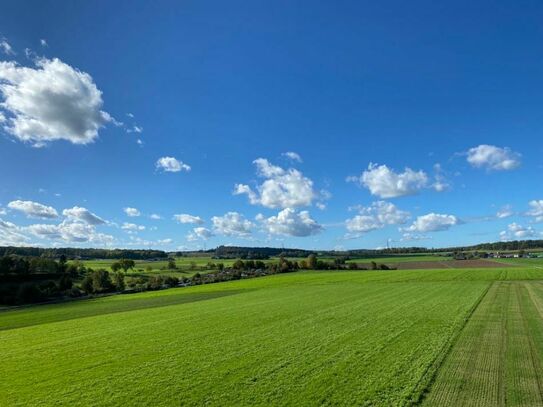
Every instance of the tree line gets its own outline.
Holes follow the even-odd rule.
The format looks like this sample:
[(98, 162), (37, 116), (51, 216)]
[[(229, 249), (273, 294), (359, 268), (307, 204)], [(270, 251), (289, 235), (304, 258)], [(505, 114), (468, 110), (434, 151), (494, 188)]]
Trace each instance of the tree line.
[[(135, 262), (131, 259), (120, 259), (111, 265), (111, 271), (101, 268), (96, 270), (87, 267), (78, 261), (68, 262), (66, 256), (62, 255), (58, 260), (42, 257), (26, 257), (10, 255), (0, 257), (0, 304), (17, 305), (60, 299), (119, 292), (136, 292), (182, 286), (187, 286), (258, 277), (273, 274), (294, 272), (300, 270), (389, 270), (386, 265), (373, 262), (368, 265), (363, 265), (352, 262), (346, 262), (347, 258), (336, 258), (331, 261), (320, 260), (315, 254), (310, 254), (306, 259), (294, 260), (283, 257), (273, 262), (265, 262), (261, 260), (236, 260), (230, 268), (221, 263), (210, 262), (206, 267), (212, 271), (205, 273), (196, 273), (190, 277), (179, 277), (166, 275), (125, 277), (125, 273), (134, 268)], [(175, 260), (170, 258), (170, 263), (175, 264)]]
[(62, 255), (69, 259), (128, 259), (139, 260), (162, 259), (169, 257), (167, 253), (160, 250), (144, 249), (140, 250), (124, 249), (105, 249), (83, 248), (51, 248), (23, 247), (7, 246), (5, 247), (0, 247), (0, 256), (15, 255), (24, 256), (41, 257), (55, 259), (59, 259)]

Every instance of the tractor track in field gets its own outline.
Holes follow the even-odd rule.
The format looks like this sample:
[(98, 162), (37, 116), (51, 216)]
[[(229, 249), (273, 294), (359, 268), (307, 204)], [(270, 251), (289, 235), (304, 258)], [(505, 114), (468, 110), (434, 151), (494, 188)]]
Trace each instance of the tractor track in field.
[(421, 378), (415, 387), (410, 398), (411, 402), (409, 405), (416, 406), (421, 405), (424, 401), (436, 378), (440, 368), (443, 364), (459, 339), (461, 334), (471, 317), (488, 293), (494, 283), (489, 283), (487, 287), (467, 313), (463, 320), (461, 325), (456, 332), (444, 346), (441, 352), (439, 352), (436, 358), (425, 374)]
[(415, 404), (460, 406), (467, 405), (490, 406), (525, 405), (543, 405), (543, 365), (541, 340), (543, 333), (541, 326), (543, 319), (543, 301), (540, 281), (527, 282), (515, 281), (496, 281), (491, 284), (471, 311), (465, 323), (456, 335), (436, 369), (421, 399)]

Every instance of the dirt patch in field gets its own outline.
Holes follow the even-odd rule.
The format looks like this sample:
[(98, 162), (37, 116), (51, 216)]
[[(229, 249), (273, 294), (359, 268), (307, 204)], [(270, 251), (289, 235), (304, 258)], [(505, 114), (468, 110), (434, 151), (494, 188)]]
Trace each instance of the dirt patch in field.
[(478, 259), (476, 260), (455, 260), (433, 261), (409, 262), (402, 262), (389, 265), (403, 270), (412, 269), (431, 269), (462, 268), (497, 268), (510, 267), (514, 265), (495, 262), (491, 260)]

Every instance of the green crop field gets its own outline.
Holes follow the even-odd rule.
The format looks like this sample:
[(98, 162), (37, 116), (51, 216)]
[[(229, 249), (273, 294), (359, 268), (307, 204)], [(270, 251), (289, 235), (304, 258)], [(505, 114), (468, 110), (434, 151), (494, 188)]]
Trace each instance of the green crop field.
[(543, 258), (500, 258), (498, 259), (494, 259), (495, 262), (507, 264), (520, 265), (525, 267), (542, 268), (543, 268)]
[(369, 263), (373, 261), (377, 263), (393, 264), (403, 262), (413, 262), (436, 261), (442, 261), (452, 259), (448, 256), (426, 255), (399, 255), (395, 256), (377, 257), (352, 259), (346, 262)]
[(422, 402), (431, 405), (541, 405), (543, 346), (543, 269), (517, 267), (516, 268), (327, 272), (299, 272), (231, 282), (38, 306), (0, 312), (0, 341), (2, 348), (0, 399), (1, 406), (176, 405), (384, 405), (408, 405)]
[[(134, 269), (128, 271), (127, 276), (136, 276), (167, 275), (179, 277), (183, 276), (187, 277), (199, 272), (208, 270), (206, 266), (209, 262), (218, 263), (222, 263), (228, 267), (236, 261), (231, 259), (221, 260), (217, 260), (210, 257), (175, 257), (176, 269), (168, 269), (168, 260), (155, 260), (151, 261), (145, 260), (136, 260)], [(114, 259), (95, 259), (91, 260), (85, 260), (79, 261), (86, 266), (93, 269), (105, 269), (110, 270), (111, 266), (116, 260)]]
[(462, 405), (485, 406), (512, 405), (539, 406), (543, 405), (543, 323), (543, 287), (541, 283), (511, 282), (501, 282), (493, 285), (467, 324), (460, 337), (438, 374), (436, 381), (426, 400), (428, 405)]

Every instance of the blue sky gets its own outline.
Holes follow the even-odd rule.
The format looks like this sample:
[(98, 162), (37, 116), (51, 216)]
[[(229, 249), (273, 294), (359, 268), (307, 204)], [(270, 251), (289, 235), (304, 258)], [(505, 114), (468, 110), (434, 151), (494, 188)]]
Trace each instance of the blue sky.
[(543, 3), (535, 1), (503, 2), (308, 2), (102, 2), (6, 1), (0, 16), (0, 244), (191, 249), (227, 244), (332, 249), (414, 245), (436, 247), (502, 240), (542, 238), (543, 192), (539, 182), (543, 166), (543, 120), (541, 98), (543, 83)]

